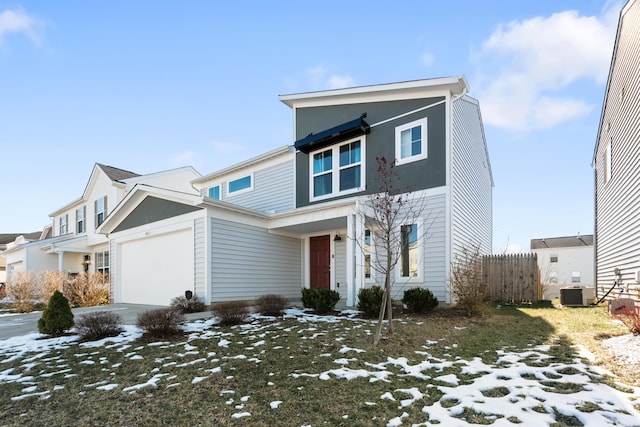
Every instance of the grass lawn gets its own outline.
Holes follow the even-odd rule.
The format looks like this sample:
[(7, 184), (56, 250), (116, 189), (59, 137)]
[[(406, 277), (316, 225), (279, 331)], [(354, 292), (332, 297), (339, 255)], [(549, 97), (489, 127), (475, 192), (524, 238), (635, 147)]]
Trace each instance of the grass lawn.
[[(40, 340), (34, 345), (0, 343), (0, 425), (125, 425), (129, 426), (184, 425), (277, 426), (364, 425), (465, 425), (470, 424), (571, 426), (616, 424), (609, 425), (640, 425), (629, 401), (631, 388), (618, 384), (640, 385), (640, 375), (616, 365), (598, 343), (598, 339), (623, 334), (626, 330), (612, 323), (604, 308), (557, 308), (552, 306), (520, 307), (503, 305), (492, 307), (487, 317), (475, 320), (459, 316), (454, 309), (440, 309), (425, 317), (398, 315), (393, 336), (386, 336), (377, 348), (371, 347), (374, 322), (351, 316), (315, 316), (292, 310), (284, 319), (256, 318), (249, 324), (233, 327), (219, 327), (212, 321), (189, 324), (185, 337), (169, 342), (142, 342), (136, 329), (130, 326), (122, 336), (105, 342), (78, 344), (70, 338)], [(580, 358), (576, 345), (582, 345), (597, 357), (593, 363), (614, 372), (618, 378), (609, 377)]]

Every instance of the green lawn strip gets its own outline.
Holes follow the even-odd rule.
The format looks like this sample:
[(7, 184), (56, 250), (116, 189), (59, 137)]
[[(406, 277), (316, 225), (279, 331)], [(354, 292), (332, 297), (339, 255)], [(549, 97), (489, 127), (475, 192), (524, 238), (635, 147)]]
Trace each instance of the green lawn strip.
[[(436, 378), (454, 374), (461, 385), (470, 383), (481, 374), (463, 375), (455, 359), (470, 360), (477, 356), (486, 364), (496, 364), (506, 350), (525, 354), (540, 345), (549, 345), (549, 358), (541, 358), (533, 353), (523, 360), (533, 368), (546, 368), (541, 375), (531, 377), (549, 390), (559, 393), (569, 393), (581, 390), (582, 384), (562, 381), (563, 377), (582, 373), (574, 369), (555, 369), (556, 364), (569, 363), (576, 358), (569, 327), (560, 328), (546, 320), (569, 323), (573, 320), (568, 311), (559, 316), (549, 308), (541, 309), (500, 306), (484, 319), (433, 315), (418, 317), (398, 316), (392, 336), (385, 336), (378, 348), (371, 347), (373, 321), (344, 319), (337, 323), (291, 319), (275, 321), (264, 320), (248, 326), (214, 327), (205, 334), (186, 335), (170, 342), (138, 342), (87, 348), (77, 345), (45, 355), (30, 354), (8, 363), (0, 363), (0, 371), (29, 378), (21, 382), (0, 382), (0, 410), (3, 425), (23, 425), (26, 418), (31, 425), (60, 425), (73, 418), (76, 425), (305, 425), (383, 425), (401, 415), (403, 424), (426, 423), (430, 416), (422, 410), (439, 402), (443, 407), (460, 404), (443, 399), (437, 385), (453, 386)], [(427, 354), (450, 363), (444, 368), (431, 367), (420, 373), (432, 379), (427, 381), (408, 375), (397, 365), (389, 364), (389, 358), (405, 358), (408, 365), (424, 363)], [(592, 311), (593, 319), (587, 319), (589, 312), (584, 312), (574, 330), (598, 326), (610, 330), (601, 320), (599, 311)], [(480, 414), (467, 407), (460, 416), (472, 423), (486, 423), (502, 414)], [(482, 392), (488, 399), (508, 396), (508, 389), (499, 386)], [(337, 377), (343, 368), (366, 375), (349, 380)], [(36, 386), (32, 393), (48, 392), (18, 400), (9, 398), (29, 394), (23, 390)], [(586, 401), (579, 409), (585, 412), (597, 410)], [(374, 373), (390, 372), (386, 380), (376, 379)], [(328, 372), (326, 380), (318, 376)]]

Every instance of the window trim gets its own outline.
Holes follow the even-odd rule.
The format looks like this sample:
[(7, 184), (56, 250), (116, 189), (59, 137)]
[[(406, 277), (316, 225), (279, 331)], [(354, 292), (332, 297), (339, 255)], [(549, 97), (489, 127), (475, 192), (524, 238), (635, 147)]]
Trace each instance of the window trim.
[[(428, 118), (426, 117), (395, 127), (395, 152), (396, 164), (399, 165), (405, 164), (428, 158)], [(401, 144), (401, 134), (403, 131), (417, 127), (417, 126), (421, 126), (421, 153), (404, 158), (401, 157), (401, 153), (402, 149)]]
[(59, 217), (59, 235), (64, 235), (69, 233), (68, 222), (68, 214), (64, 214)]
[[(207, 194), (206, 192), (207, 197), (208, 197), (214, 200), (222, 200), (222, 188), (221, 184), (217, 184), (215, 185), (209, 186), (207, 189)], [(218, 188), (219, 197), (217, 199), (212, 197), (211, 196), (211, 190), (215, 188)]]
[[(76, 209), (75, 213), (76, 215), (76, 219), (75, 223), (76, 225), (75, 230), (76, 234), (81, 234), (86, 233), (86, 206), (82, 206), (82, 207)], [(82, 219), (79, 219), (79, 215), (77, 214), (82, 211)], [(82, 230), (80, 230), (80, 225), (82, 225)]]
[[(254, 190), (254, 173), (247, 174), (249, 175), (244, 175), (238, 178), (228, 180), (226, 183), (227, 197), (231, 197), (237, 195), (249, 192)], [(250, 180), (250, 186), (248, 187), (233, 191), (231, 191), (230, 187), (232, 182), (238, 181), (247, 178), (247, 176)]]
[[(396, 279), (406, 282), (424, 282), (424, 240), (421, 236), (421, 231), (424, 223), (419, 219), (416, 219), (414, 223), (417, 227), (417, 233), (416, 237), (417, 243), (417, 276), (402, 276), (402, 248), (401, 246), (396, 271)], [(413, 224), (403, 224), (399, 226), (402, 227)], [(400, 241), (402, 241), (401, 229), (400, 232)]]
[[(366, 136), (362, 135), (346, 140), (342, 141), (333, 145), (309, 152), (309, 169), (308, 173), (309, 181), (309, 201), (313, 202), (364, 191), (366, 184)], [(313, 159), (316, 154), (331, 150), (332, 154), (332, 167), (330, 172), (332, 175), (332, 192), (319, 196), (314, 196), (314, 177), (329, 173), (326, 171), (316, 175), (313, 171)], [(360, 165), (360, 186), (340, 191), (340, 171), (352, 167)], [(352, 163), (346, 166), (340, 166), (340, 148), (346, 145), (351, 144), (358, 141), (360, 142), (360, 161), (356, 163)]]
[[(106, 220), (107, 214), (107, 196), (102, 196), (104, 197), (99, 198), (94, 201), (94, 228), (96, 229)], [(102, 209), (99, 213), (97, 209), (98, 205), (98, 201), (101, 201), (99, 200), (103, 200), (103, 207)], [(99, 214), (103, 213), (102, 221), (98, 221), (99, 215)]]

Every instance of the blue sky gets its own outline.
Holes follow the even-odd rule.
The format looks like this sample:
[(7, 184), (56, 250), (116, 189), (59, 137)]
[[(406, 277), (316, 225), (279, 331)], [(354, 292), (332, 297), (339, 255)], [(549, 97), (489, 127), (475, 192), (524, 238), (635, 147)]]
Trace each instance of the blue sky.
[(133, 2), (30, 1), (24, 3), (0, 0), (0, 119), (1, 175), (0, 233), (39, 231), (50, 222), (48, 214), (81, 196), (95, 162), (143, 174), (189, 165), (205, 174), (293, 142), (292, 113), (277, 97), (283, 94), (465, 74), (470, 86), (470, 94), (480, 102), (494, 177), (494, 252), (529, 250), (530, 239), (593, 233), (593, 173), (591, 162), (621, 1), (591, 0), (379, 1), (270, 2), (249, 1)]

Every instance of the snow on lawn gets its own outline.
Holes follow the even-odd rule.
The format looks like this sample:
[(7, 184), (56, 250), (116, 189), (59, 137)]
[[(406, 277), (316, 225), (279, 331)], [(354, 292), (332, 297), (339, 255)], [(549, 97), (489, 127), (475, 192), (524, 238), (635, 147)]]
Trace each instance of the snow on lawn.
[[(388, 390), (379, 396), (380, 401), (390, 401), (397, 405), (397, 415), (388, 421), (387, 426), (400, 426), (408, 415), (407, 408), (417, 408), (428, 417), (428, 423), (439, 423), (443, 425), (466, 425), (460, 414), (470, 411), (481, 414), (495, 426), (532, 425), (548, 425), (556, 422), (556, 414), (575, 418), (586, 426), (640, 426), (640, 415), (631, 402), (640, 397), (640, 390), (624, 386), (630, 393), (624, 393), (602, 382), (602, 371), (586, 364), (591, 356), (584, 348), (575, 349), (577, 355), (572, 364), (552, 363), (549, 346), (538, 346), (525, 351), (500, 351), (496, 364), (486, 364), (479, 358), (450, 360), (434, 357), (425, 351), (416, 351), (412, 356), (420, 362), (412, 363), (405, 357), (389, 357), (382, 363), (361, 363), (358, 358), (366, 351), (343, 344), (336, 354), (322, 353), (318, 357), (333, 357), (337, 368), (324, 371), (289, 372), (291, 378), (310, 377), (322, 381), (348, 381), (357, 379), (389, 385)], [(87, 390), (109, 391), (120, 390), (125, 393), (135, 393), (147, 388), (173, 387), (181, 383), (198, 384), (213, 376), (229, 377), (222, 367), (224, 360), (231, 359), (257, 364), (262, 360), (241, 353), (225, 356), (217, 351), (229, 351), (232, 345), (248, 351), (270, 351), (268, 333), (273, 339), (281, 331), (300, 333), (302, 338), (310, 339), (327, 334), (326, 324), (342, 323), (349, 329), (372, 324), (356, 318), (357, 312), (345, 312), (340, 316), (317, 316), (302, 310), (292, 309), (287, 311), (285, 318), (294, 318), (300, 323), (298, 328), (272, 328), (278, 321), (260, 322), (264, 316), (255, 316), (254, 322), (238, 327), (235, 333), (215, 330), (215, 320), (187, 323), (188, 341), (179, 343), (157, 342), (145, 345), (176, 349), (174, 356), (155, 359), (156, 367), (151, 372), (140, 374), (139, 383), (125, 386), (108, 381), (85, 384)], [(88, 343), (77, 343), (75, 336), (45, 339), (39, 334), (31, 334), (0, 341), (0, 383), (16, 383), (22, 386), (18, 395), (0, 397), (0, 404), (30, 398), (47, 398), (53, 393), (64, 392), (64, 378), (76, 377), (73, 367), (80, 364), (99, 364), (115, 372), (123, 363), (111, 363), (100, 354), (100, 349), (114, 349), (124, 355), (125, 363), (137, 363), (143, 358), (137, 353), (145, 348), (134, 343), (142, 334), (136, 326), (125, 326), (123, 333), (116, 337)], [(230, 396), (226, 403), (236, 409), (231, 418), (251, 417), (251, 413), (244, 409), (251, 396), (243, 396), (239, 402)], [(394, 379), (408, 376), (424, 381), (424, 386), (409, 388), (394, 388)], [(92, 353), (77, 353), (73, 362), (62, 360), (54, 351), (73, 347), (90, 350)], [(216, 351), (203, 351), (188, 342), (195, 340), (217, 340)], [(49, 390), (39, 389), (38, 377), (59, 377), (58, 385)], [(180, 379), (180, 369), (189, 366), (197, 371), (198, 375)], [(426, 399), (434, 390), (443, 396), (434, 403), (426, 404)], [(287, 402), (275, 400), (264, 404), (274, 411)], [(1, 369), (9, 362), (20, 361), (20, 368)], [(377, 402), (365, 401), (363, 405), (375, 407)], [(37, 365), (46, 365), (48, 371), (36, 369)], [(224, 390), (224, 394), (235, 395), (235, 390)], [(437, 341), (426, 341), (424, 345), (435, 345)]]

